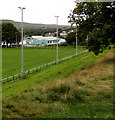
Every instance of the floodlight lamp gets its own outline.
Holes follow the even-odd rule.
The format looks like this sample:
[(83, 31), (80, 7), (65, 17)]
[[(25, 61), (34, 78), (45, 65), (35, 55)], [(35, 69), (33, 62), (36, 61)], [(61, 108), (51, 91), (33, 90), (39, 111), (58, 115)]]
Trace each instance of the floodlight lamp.
[(20, 9), (21, 9), (21, 7), (17, 7)]

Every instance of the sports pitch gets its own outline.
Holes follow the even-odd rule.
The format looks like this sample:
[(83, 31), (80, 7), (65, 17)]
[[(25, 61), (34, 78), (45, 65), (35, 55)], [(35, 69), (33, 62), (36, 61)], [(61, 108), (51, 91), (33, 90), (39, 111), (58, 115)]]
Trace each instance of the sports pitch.
[[(26, 71), (39, 66), (52, 62), (56, 60), (56, 48), (54, 45), (53, 47), (49, 46), (50, 47), (45, 47), (29, 48), (24, 48), (24, 70)], [(4, 78), (17, 74), (21, 72), (21, 48), (3, 48), (2, 51), (2, 78)], [(75, 54), (76, 52), (76, 48), (74, 47), (69, 47), (71, 46), (65, 47), (59, 46), (59, 59), (61, 59)], [(81, 47), (79, 47), (78, 50), (78, 52), (84, 51), (85, 49)]]

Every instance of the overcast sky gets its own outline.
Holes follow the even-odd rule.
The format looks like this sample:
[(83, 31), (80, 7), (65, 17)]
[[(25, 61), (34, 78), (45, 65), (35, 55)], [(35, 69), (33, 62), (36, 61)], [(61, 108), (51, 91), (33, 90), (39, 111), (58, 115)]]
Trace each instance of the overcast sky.
[(35, 23), (51, 24), (55, 24), (56, 22), (56, 18), (53, 16), (58, 15), (59, 17), (59, 24), (62, 25), (67, 25), (68, 23), (67, 15), (68, 16), (70, 12), (71, 9), (72, 11), (75, 7), (75, 0), (0, 0), (0, 19), (8, 19), (16, 21), (21, 21), (21, 10), (17, 8), (20, 6), (21, 7), (25, 7), (26, 9), (24, 11), (24, 22)]

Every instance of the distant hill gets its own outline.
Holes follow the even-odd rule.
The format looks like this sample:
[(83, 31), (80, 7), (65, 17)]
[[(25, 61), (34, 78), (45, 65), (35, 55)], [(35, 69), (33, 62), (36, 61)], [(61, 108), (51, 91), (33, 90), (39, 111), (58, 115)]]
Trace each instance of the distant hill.
[[(24, 28), (24, 30), (29, 30), (27, 29), (31, 30), (30, 29), (34, 30), (41, 29), (47, 29), (56, 28), (56, 25), (54, 24), (40, 24), (28, 23), (24, 22), (23, 24)], [(0, 20), (0, 24), (1, 22), (4, 23), (8, 23), (8, 22), (13, 24), (18, 28), (16, 29), (21, 29), (21, 22), (19, 22), (11, 20)], [(63, 25), (59, 25), (59, 28), (67, 28), (70, 26)]]

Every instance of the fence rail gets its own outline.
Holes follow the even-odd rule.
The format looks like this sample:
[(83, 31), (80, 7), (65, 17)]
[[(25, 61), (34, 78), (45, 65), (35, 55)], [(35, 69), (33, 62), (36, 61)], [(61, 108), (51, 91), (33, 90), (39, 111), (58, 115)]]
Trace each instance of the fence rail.
[[(57, 62), (55, 61), (48, 63), (41, 66), (39, 66), (35, 68), (28, 70), (24, 72), (25, 75), (31, 74), (31, 73), (39, 71), (43, 68), (50, 65), (54, 65), (57, 64)], [(6, 81), (4, 80), (8, 81), (13, 80), (19, 78), (21, 78), (22, 74), (23, 73), (20, 73), (12, 76), (10, 76), (1, 80), (0, 81)], [(74, 54), (74, 55), (60, 59), (61, 60), (58, 60), (58, 64), (59, 62), (64, 61), (71, 58), (76, 57), (76, 54)], [(81, 52), (78, 54), (78, 55), (88, 52), (88, 50), (85, 51)]]

